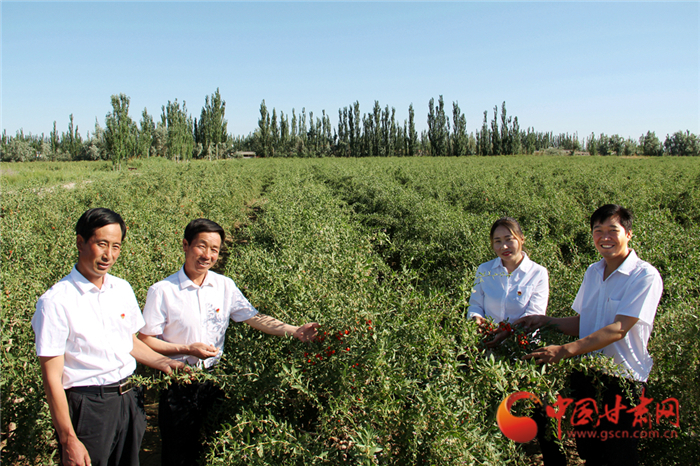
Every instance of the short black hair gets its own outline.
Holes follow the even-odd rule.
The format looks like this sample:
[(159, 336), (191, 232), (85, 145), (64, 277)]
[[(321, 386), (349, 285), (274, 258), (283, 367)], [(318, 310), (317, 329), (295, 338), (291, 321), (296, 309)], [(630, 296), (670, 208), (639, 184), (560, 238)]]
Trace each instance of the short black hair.
[(77, 223), (75, 228), (76, 234), (81, 236), (87, 242), (93, 235), (96, 230), (110, 224), (119, 224), (122, 234), (122, 241), (125, 239), (127, 229), (125, 222), (119, 214), (109, 209), (108, 208), (93, 208), (88, 210), (82, 214)]
[(191, 221), (186, 227), (184, 233), (184, 238), (188, 244), (191, 244), (196, 235), (203, 232), (218, 233), (221, 238), (221, 244), (224, 245), (225, 233), (222, 227), (218, 224), (208, 219), (200, 218)]
[(591, 231), (597, 223), (602, 223), (611, 218), (616, 217), (627, 233), (631, 231), (633, 219), (633, 215), (631, 211), (619, 205), (613, 204), (608, 204), (600, 207), (591, 215), (590, 220)]

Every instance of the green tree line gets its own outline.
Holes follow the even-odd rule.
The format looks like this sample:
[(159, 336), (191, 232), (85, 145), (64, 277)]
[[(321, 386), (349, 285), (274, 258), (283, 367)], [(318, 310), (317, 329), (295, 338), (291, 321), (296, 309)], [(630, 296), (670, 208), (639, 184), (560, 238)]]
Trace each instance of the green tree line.
[(111, 160), (115, 169), (119, 169), (123, 160), (133, 158), (162, 157), (175, 160), (232, 158), (252, 152), (261, 157), (359, 157), (499, 155), (532, 154), (536, 152), (570, 153), (585, 152), (592, 155), (700, 156), (700, 138), (688, 131), (678, 131), (661, 141), (652, 130), (635, 139), (602, 133), (581, 140), (577, 134), (541, 132), (531, 127), (521, 129), (518, 117), (508, 115), (505, 100), (500, 107), (494, 105), (492, 119), (485, 110), (481, 127), (473, 132), (468, 132), (466, 118), (457, 101), (453, 102), (451, 119), (442, 95), (428, 102), (427, 130), (416, 132), (414, 104), (409, 105), (408, 118), (398, 122), (395, 108), (375, 102), (370, 112), (361, 113), (359, 100), (338, 110), (338, 122), (334, 127), (328, 114), (322, 109), (320, 117), (303, 107), (299, 114), (294, 107), (289, 114), (273, 107), (270, 113), (265, 101), (261, 102), (257, 128), (246, 136), (229, 134), (225, 115), (226, 105), (218, 89), (210, 96), (206, 96), (199, 119), (191, 117), (185, 102), (171, 101), (161, 107), (160, 119), (156, 119), (144, 108), (138, 123), (129, 114), (130, 98), (124, 94), (111, 96), (112, 111), (105, 116), (105, 128), (101, 127), (97, 118), (93, 131), (83, 139), (71, 113), (67, 130), (59, 134), (55, 120), (50, 135), (25, 135), (21, 129), (13, 136), (8, 136), (5, 129), (0, 138), (0, 160), (5, 161), (26, 161)]

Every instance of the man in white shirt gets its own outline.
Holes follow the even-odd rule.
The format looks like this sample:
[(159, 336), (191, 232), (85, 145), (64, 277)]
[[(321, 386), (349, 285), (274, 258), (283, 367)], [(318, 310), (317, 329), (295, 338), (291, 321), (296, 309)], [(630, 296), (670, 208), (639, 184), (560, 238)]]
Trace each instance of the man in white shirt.
[(135, 338), (135, 334), (143, 324), (141, 312), (131, 287), (127, 282), (108, 273), (119, 256), (127, 225), (117, 213), (103, 208), (93, 208), (84, 213), (76, 224), (76, 243), (79, 254), (78, 261), (70, 273), (40, 297), (32, 321), (46, 395), (58, 440), (59, 455), (64, 466), (130, 465), (138, 464), (138, 451), (147, 425), (141, 397), (127, 379), (133, 374), (137, 361), (168, 373), (185, 365), (160, 355)]
[[(217, 364), (223, 352), (226, 331), (230, 321), (243, 322), (266, 333), (281, 336), (292, 336), (302, 341), (312, 340), (316, 336), (317, 323), (308, 323), (300, 327), (289, 325), (271, 317), (259, 314), (243, 295), (232, 280), (210, 270), (216, 262), (225, 237), (224, 229), (210, 219), (195, 219), (185, 229), (183, 244), (185, 262), (181, 270), (154, 285), (149, 289), (143, 315), (146, 322), (139, 334), (139, 338), (154, 350), (197, 367), (208, 369)], [(162, 440), (162, 464), (166, 466), (195, 464), (201, 453), (200, 430), (209, 409), (222, 394), (219, 388), (210, 384), (172, 385), (162, 392), (159, 405), (159, 422)]]
[[(611, 357), (620, 369), (621, 375), (641, 384), (647, 381), (653, 362), (646, 349), (663, 288), (661, 276), (653, 266), (639, 259), (628, 243), (632, 236), (632, 213), (619, 205), (608, 204), (597, 209), (591, 217), (590, 222), (594, 245), (604, 259), (589, 266), (572, 307), (579, 315), (563, 318), (536, 316), (526, 317), (517, 322), (536, 329), (547, 323), (556, 324), (563, 333), (580, 337), (576, 341), (562, 345), (554, 345), (538, 349), (524, 358), (533, 358), (539, 363), (556, 363), (562, 359), (595, 352)], [(638, 463), (633, 415), (623, 410), (617, 423), (601, 417), (599, 427), (585, 426), (581, 429), (625, 432), (630, 438), (577, 438), (577, 448), (581, 457), (591, 464), (616, 464), (634, 465)], [(592, 377), (574, 372), (571, 383), (575, 400), (597, 397)], [(614, 408), (618, 394), (626, 399), (617, 377), (601, 373), (599, 377), (606, 383), (600, 411), (606, 404)], [(626, 400), (625, 405), (630, 407), (638, 402), (638, 393), (634, 400)]]

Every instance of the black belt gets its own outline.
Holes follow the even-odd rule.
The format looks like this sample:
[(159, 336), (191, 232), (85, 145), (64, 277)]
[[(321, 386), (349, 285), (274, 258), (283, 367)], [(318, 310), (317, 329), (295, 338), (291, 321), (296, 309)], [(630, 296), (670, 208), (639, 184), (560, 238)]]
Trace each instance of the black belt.
[(116, 383), (104, 385), (81, 386), (72, 387), (66, 390), (76, 393), (83, 394), (92, 394), (90, 395), (98, 394), (102, 395), (108, 393), (117, 393), (122, 395), (130, 391), (136, 385), (130, 380), (130, 377), (125, 378)]

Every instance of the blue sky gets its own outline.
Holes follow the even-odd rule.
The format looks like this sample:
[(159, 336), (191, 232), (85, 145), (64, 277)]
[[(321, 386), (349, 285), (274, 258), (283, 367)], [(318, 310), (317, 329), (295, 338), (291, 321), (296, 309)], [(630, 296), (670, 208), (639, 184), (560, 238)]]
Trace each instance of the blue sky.
[(304, 107), (318, 117), (325, 108), (335, 127), (339, 109), (359, 100), (362, 114), (370, 111), (375, 101), (395, 108), (398, 121), (407, 120), (409, 103), (415, 106), (417, 130), (425, 129), (429, 100), (443, 95), (449, 114), (456, 100), (466, 117), (469, 132), (479, 129), (486, 109), (492, 118), (493, 107), (505, 101), (509, 115), (518, 116), (521, 128), (534, 127), (537, 131), (576, 132), (582, 138), (593, 132), (637, 138), (650, 129), (661, 137), (682, 129), (700, 134), (700, 7), (698, 2), (669, 3), (623, 2), (548, 3), (542, 2), (355, 3), (121, 2), (2, 2), (2, 130), (49, 134), (55, 119), (59, 132), (66, 130), (71, 112), (83, 138), (111, 110), (110, 95), (124, 93), (131, 98), (130, 115), (138, 121), (144, 108), (158, 120), (162, 106), (170, 100), (186, 101), (189, 112), (198, 118), (206, 96), (219, 88), (226, 105), (229, 133), (243, 136), (256, 129), (261, 101), (287, 114)]

